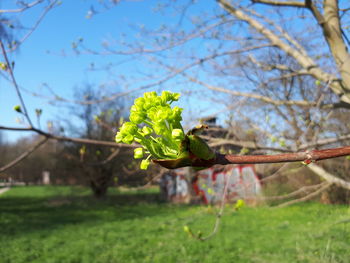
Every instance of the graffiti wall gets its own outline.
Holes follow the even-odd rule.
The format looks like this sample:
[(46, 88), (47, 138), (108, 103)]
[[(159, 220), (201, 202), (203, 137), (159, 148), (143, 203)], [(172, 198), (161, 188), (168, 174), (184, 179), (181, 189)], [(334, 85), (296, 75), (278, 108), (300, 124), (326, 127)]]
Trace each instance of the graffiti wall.
[(227, 183), (227, 190), (226, 201), (234, 201), (238, 199), (251, 199), (260, 194), (261, 194), (261, 185), (254, 168), (254, 165), (245, 165), (241, 166), (237, 165), (235, 166), (216, 167), (207, 169), (194, 173), (190, 173), (188, 168), (179, 169), (170, 172), (162, 177), (161, 184), (161, 188), (163, 193), (169, 201), (181, 202), (187, 200), (191, 194), (196, 196), (200, 201), (206, 204), (214, 204), (222, 200), (225, 186)]

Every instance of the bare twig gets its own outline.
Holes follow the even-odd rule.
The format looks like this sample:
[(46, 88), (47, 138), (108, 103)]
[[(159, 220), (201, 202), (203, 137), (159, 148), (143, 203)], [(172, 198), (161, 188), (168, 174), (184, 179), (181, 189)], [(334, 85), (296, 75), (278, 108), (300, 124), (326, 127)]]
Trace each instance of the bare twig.
[(257, 197), (256, 199), (261, 200), (281, 200), (290, 198), (295, 197), (303, 193), (318, 189), (328, 183), (321, 183), (316, 185), (304, 186), (295, 191), (292, 192), (284, 195), (276, 196)]
[(18, 99), (19, 98), (24, 116), (25, 116), (30, 126), (33, 127), (32, 121), (31, 120), (28, 114), (25, 104), (18, 85), (13, 72), (13, 69), (8, 58), (6, 50), (2, 41), (0, 39), (0, 44), (3, 56), (7, 65), (7, 69), (10, 75), (11, 79), (12, 82), (17, 94)]
[(45, 137), (44, 137), (35, 144), (30, 148), (15, 159), (9, 163), (2, 167), (0, 167), (0, 173), (1, 173), (7, 170), (15, 165), (27, 157), (33, 152), (37, 149), (49, 139)]
[(339, 186), (346, 189), (350, 190), (350, 182), (346, 181), (335, 176), (326, 171), (321, 167), (315, 164), (312, 164), (308, 165), (308, 168), (316, 174), (321, 177), (329, 183), (332, 184)]
[(21, 39), (17, 44), (10, 48), (10, 51), (12, 51), (16, 50), (18, 46), (24, 42), (37, 28), (40, 24), (49, 11), (55, 6), (58, 1), (59, 0), (54, 0), (56, 1), (51, 2), (44, 10), (36, 21), (35, 23), (30, 29)]
[(296, 1), (284, 1), (266, 0), (252, 0), (253, 3), (266, 4), (266, 5), (279, 6), (294, 7), (305, 8), (305, 4), (304, 2)]
[(325, 182), (322, 187), (306, 196), (305, 196), (301, 198), (289, 201), (274, 207), (279, 208), (280, 208), (288, 206), (294, 204), (306, 201), (311, 199), (317, 196), (321, 193), (328, 189), (332, 184), (330, 183)]
[(110, 154), (107, 158), (102, 161), (98, 162), (92, 162), (86, 163), (87, 165), (94, 166), (104, 165), (111, 161), (119, 154), (120, 150), (121, 149), (116, 149), (115, 151)]
[(345, 147), (335, 148), (329, 149), (308, 151), (304, 152), (288, 153), (272, 155), (249, 155), (243, 156), (231, 155), (227, 155), (217, 154), (216, 158), (212, 161), (216, 164), (241, 164), (264, 163), (270, 163), (293, 162), (304, 161), (307, 163), (309, 163), (321, 160), (334, 158), (344, 156), (350, 155), (350, 145)]
[[(335, 81), (331, 83), (330, 87), (334, 93), (338, 95), (343, 102), (350, 103), (350, 94), (346, 85), (350, 82), (350, 74), (348, 74), (348, 70), (350, 62), (349, 55), (344, 47), (344, 42), (336, 35), (339, 25), (339, 18), (332, 15), (337, 11), (337, 1), (326, 1), (327, 11), (325, 7), (325, 13), (330, 16), (329, 21), (326, 23), (323, 17), (317, 19), (320, 24), (325, 31), (324, 35), (329, 44), (329, 45), (336, 60), (338, 67), (342, 74), (343, 79), (339, 80), (336, 76), (328, 73), (321, 69), (313, 59), (294, 48), (268, 28), (248, 14), (235, 6), (230, 1), (224, 0), (216, 0), (220, 5), (224, 9), (230, 14), (238, 19), (247, 23), (261, 34), (279, 49), (295, 59), (303, 69), (307, 70), (313, 77), (321, 81), (326, 82), (331, 79)], [(314, 15), (318, 16), (318, 10), (313, 10), (312, 0), (306, 0), (305, 5), (312, 10)], [(334, 23), (335, 29), (333, 33), (328, 23)], [(335, 36), (334, 43), (330, 43), (330, 36)], [(339, 50), (335, 49), (339, 45)]]
[(41, 135), (54, 140), (72, 142), (82, 144), (96, 145), (112, 147), (116, 148), (123, 147), (129, 148), (133, 148), (137, 147), (136, 145), (132, 144), (133, 145), (125, 144), (119, 144), (112, 141), (92, 140), (93, 139), (76, 138), (72, 137), (60, 136), (45, 132), (41, 130), (34, 128), (22, 128), (12, 127), (0, 126), (0, 130), (24, 131), (34, 132)]
[(23, 3), (23, 1), (20, 2), (24, 4), (24, 7), (16, 9), (0, 9), (0, 14), (3, 13), (20, 13), (43, 2), (45, 0), (38, 0), (27, 4)]
[(211, 233), (205, 237), (197, 237), (199, 240), (204, 241), (209, 239), (214, 236), (217, 232), (219, 228), (220, 223), (222, 219), (222, 217), (224, 210), (226, 198), (228, 190), (228, 187), (230, 179), (231, 173), (229, 173), (227, 178), (226, 178), (227, 180), (224, 187), (224, 191), (223, 194), (219, 211), (216, 216), (216, 220), (214, 226), (214, 227)]

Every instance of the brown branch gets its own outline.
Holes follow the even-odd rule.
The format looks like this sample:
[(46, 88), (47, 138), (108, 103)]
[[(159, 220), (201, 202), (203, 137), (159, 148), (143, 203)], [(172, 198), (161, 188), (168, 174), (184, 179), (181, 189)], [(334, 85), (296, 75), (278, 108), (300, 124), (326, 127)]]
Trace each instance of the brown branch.
[(302, 193), (318, 189), (328, 183), (323, 182), (323, 183), (318, 184), (316, 185), (304, 186), (295, 191), (292, 192), (284, 195), (276, 196), (275, 196), (257, 197), (258, 200), (281, 200), (290, 198), (295, 197)]
[(331, 184), (333, 184), (346, 189), (350, 190), (350, 182), (348, 182), (333, 175), (326, 171), (321, 167), (315, 164), (311, 164), (307, 167), (316, 174), (321, 177), (325, 180)]
[(330, 138), (320, 139), (317, 141), (313, 143), (309, 144), (303, 144), (298, 147), (300, 151), (301, 150), (307, 149), (309, 148), (313, 148), (325, 145), (339, 142), (344, 141), (350, 140), (350, 135), (342, 135), (344, 136), (339, 136), (334, 138)]
[(213, 138), (209, 136), (202, 136), (204, 135), (200, 136), (204, 139), (209, 140), (208, 145), (211, 147), (215, 147), (225, 145), (232, 145), (241, 147), (246, 148), (258, 150), (267, 150), (281, 152), (291, 152), (291, 150), (289, 149), (280, 148), (264, 146), (257, 143), (253, 141), (243, 141), (239, 140), (239, 141), (231, 139), (215, 138)]
[[(268, 28), (252, 17), (226, 0), (216, 0), (222, 7), (225, 10), (233, 16), (247, 23), (261, 34), (267, 39), (274, 45), (278, 48), (283, 51), (288, 55), (294, 58), (299, 64), (302, 67), (306, 70), (315, 78), (324, 82), (332, 81), (330, 87), (334, 93), (338, 95), (342, 101), (349, 104), (350, 102), (350, 93), (344, 83), (346, 83), (345, 74), (341, 74), (343, 75), (345, 81), (337, 79), (335, 75), (329, 74), (322, 70), (312, 58), (306, 55), (294, 48)], [(343, 64), (340, 70), (345, 72), (350, 67), (344, 67), (350, 63), (350, 59), (347, 59)], [(347, 53), (341, 58), (345, 59), (348, 58), (349, 55)], [(348, 74), (349, 82), (350, 84), (350, 74)], [(339, 38), (337, 42), (341, 42)], [(338, 2), (333, 0), (332, 0), (332, 2)], [(338, 43), (342, 47), (344, 46)], [(341, 52), (337, 52), (338, 54)]]
[(269, 5), (278, 6), (295, 7), (303, 8), (305, 7), (305, 3), (297, 1), (287, 1), (281, 2), (283, 1), (266, 0), (252, 0), (252, 3), (264, 4)]
[(3, 13), (20, 13), (43, 2), (45, 0), (36, 0), (38, 1), (34, 1), (31, 3), (25, 4), (25, 6), (21, 8), (15, 9), (0, 9), (0, 14)]
[(294, 204), (306, 201), (311, 199), (317, 196), (321, 193), (328, 189), (332, 184), (330, 183), (323, 183), (323, 187), (320, 188), (314, 192), (310, 193), (310, 194), (298, 199), (292, 200), (284, 203), (277, 206), (276, 207), (276, 208), (280, 208), (288, 206)]
[(182, 167), (190, 166), (195, 167), (207, 168), (217, 164), (223, 165), (234, 164), (247, 164), (270, 163), (276, 163), (299, 162), (303, 161), (307, 164), (321, 160), (334, 158), (344, 156), (350, 155), (350, 146), (345, 147), (321, 150), (315, 150), (303, 152), (289, 153), (280, 154), (272, 155), (245, 155), (245, 156), (226, 154), (228, 155), (217, 153), (215, 157), (211, 159), (207, 160), (198, 158), (192, 155), (178, 159), (165, 159), (153, 160), (153, 162), (157, 163), (162, 166), (169, 169), (174, 169)]
[(0, 126), (0, 130), (24, 131), (27, 131), (34, 132), (41, 135), (46, 137), (46, 138), (60, 141), (64, 141), (77, 143), (82, 144), (96, 145), (112, 147), (116, 148), (123, 147), (130, 148), (134, 148), (138, 146), (134, 144), (128, 145), (130, 144), (119, 144), (112, 141), (106, 141), (87, 139), (82, 138), (78, 138), (62, 136), (54, 135), (35, 128), (22, 128), (12, 127)]
[(283, 105), (293, 105), (303, 107), (313, 107), (317, 104), (316, 103), (307, 101), (303, 101), (283, 100), (276, 100), (272, 99), (269, 97), (257, 94), (251, 93), (240, 92), (226, 89), (221, 87), (210, 85), (206, 83), (188, 75), (186, 73), (182, 73), (182, 75), (183, 75), (193, 82), (201, 85), (207, 88), (208, 89), (225, 93), (235, 96), (244, 97), (255, 99), (259, 100), (266, 103), (278, 106)]
[(214, 164), (221, 164), (225, 165), (230, 164), (242, 164), (265, 163), (271, 163), (294, 162), (305, 161), (306, 163), (311, 162), (327, 159), (350, 155), (350, 145), (345, 147), (335, 148), (329, 149), (308, 151), (304, 152), (288, 153), (272, 155), (248, 155), (244, 156), (230, 155), (226, 155), (218, 154), (214, 160)]
[(97, 166), (104, 165), (109, 162), (111, 161), (119, 154), (120, 150), (121, 149), (116, 149), (115, 151), (110, 154), (107, 158), (101, 161), (98, 162), (84, 163), (90, 166)]
[(22, 154), (12, 161), (6, 165), (2, 167), (0, 167), (0, 173), (1, 173), (7, 170), (15, 165), (27, 157), (33, 152), (37, 149), (49, 139), (45, 137), (39, 141), (26, 151), (22, 153)]

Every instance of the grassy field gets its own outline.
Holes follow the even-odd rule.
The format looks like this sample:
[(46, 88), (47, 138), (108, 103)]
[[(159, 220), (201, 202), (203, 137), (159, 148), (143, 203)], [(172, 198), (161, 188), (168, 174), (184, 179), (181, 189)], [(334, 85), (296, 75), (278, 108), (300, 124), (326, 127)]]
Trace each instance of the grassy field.
[(177, 206), (159, 202), (156, 190), (139, 191), (123, 191), (113, 190), (105, 201), (97, 201), (90, 197), (89, 189), (76, 187), (46, 187), (33, 186), (14, 188), (0, 196), (0, 262), (60, 262), (128, 262), (292, 262), (350, 262), (350, 222), (333, 224), (350, 217), (350, 208), (343, 206), (328, 206), (310, 203), (280, 209), (262, 208), (244, 208), (237, 213), (230, 207), (226, 208), (219, 231), (212, 239), (202, 242), (189, 237), (183, 230), (183, 225), (189, 225), (193, 231), (200, 231), (207, 235), (212, 228), (215, 218), (214, 208), (195, 206)]

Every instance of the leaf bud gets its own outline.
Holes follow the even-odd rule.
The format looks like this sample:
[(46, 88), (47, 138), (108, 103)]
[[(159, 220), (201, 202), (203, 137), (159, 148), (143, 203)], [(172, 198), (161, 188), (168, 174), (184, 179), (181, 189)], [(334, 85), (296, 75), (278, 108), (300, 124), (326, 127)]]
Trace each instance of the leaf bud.
[(122, 142), (123, 142), (127, 144), (131, 144), (133, 141), (134, 140), (134, 136), (130, 134), (126, 135), (128, 136), (123, 137)]
[(146, 126), (145, 126), (142, 128), (142, 132), (144, 136), (150, 135), (153, 131), (150, 127)]
[(180, 129), (173, 129), (172, 132), (172, 138), (176, 140), (183, 140), (184, 138), (184, 132)]
[(115, 139), (116, 143), (121, 143), (123, 139), (123, 137), (121, 133), (122, 132), (117, 132), (116, 137), (115, 135)]
[(131, 122), (135, 124), (139, 124), (143, 122), (144, 121), (144, 117), (142, 113), (136, 112), (131, 112), (131, 113), (129, 118)]
[(140, 165), (140, 169), (145, 170), (147, 170), (148, 166), (149, 166), (150, 162), (149, 160), (142, 160)]
[(20, 105), (16, 105), (15, 107), (14, 105), (14, 110), (17, 112), (22, 113), (22, 111)]
[(133, 135), (137, 132), (138, 128), (136, 124), (129, 122), (125, 122), (120, 129), (121, 133), (126, 135), (128, 134)]
[(144, 149), (142, 148), (137, 148), (135, 149), (134, 150), (134, 157), (135, 159), (139, 159), (143, 158), (144, 154)]

